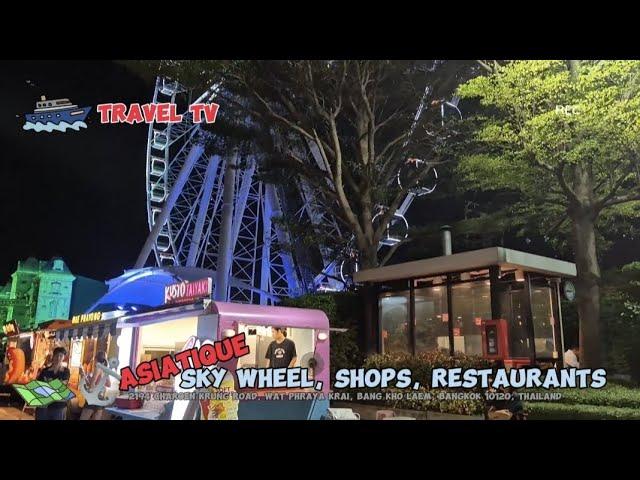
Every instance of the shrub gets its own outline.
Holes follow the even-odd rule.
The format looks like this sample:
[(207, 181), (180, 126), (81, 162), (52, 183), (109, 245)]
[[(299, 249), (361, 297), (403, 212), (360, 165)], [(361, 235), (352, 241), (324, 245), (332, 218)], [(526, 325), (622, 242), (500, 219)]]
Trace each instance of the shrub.
[[(558, 390), (563, 397), (555, 403), (576, 405), (575, 404), (605, 407), (628, 408), (632, 408), (640, 410), (640, 389), (627, 387), (613, 384), (609, 384), (601, 389), (566, 389)], [(549, 390), (531, 389), (526, 392), (542, 392), (549, 393)]]
[[(397, 400), (384, 400), (377, 402), (367, 402), (395, 408), (466, 415), (479, 414), (484, 411), (484, 400), (480, 399), (440, 399), (438, 395), (443, 395), (459, 393), (482, 393), (482, 389), (478, 388), (474, 390), (464, 389), (430, 389), (431, 377), (434, 368), (460, 368), (465, 369), (474, 368), (481, 369), (490, 367), (491, 363), (483, 358), (457, 353), (451, 357), (448, 352), (438, 351), (433, 351), (414, 355), (394, 353), (372, 355), (366, 359), (363, 367), (369, 369), (373, 368), (377, 369), (392, 368), (396, 370), (407, 368), (412, 371), (412, 380), (420, 382), (421, 386), (417, 391), (409, 389), (401, 390), (396, 388), (351, 390), (352, 395), (359, 392), (368, 393), (375, 392), (404, 394)], [(431, 393), (430, 398), (411, 399), (405, 397), (405, 393)]]
[(387, 368), (393, 368), (397, 370), (407, 368), (412, 371), (412, 379), (420, 382), (421, 385), (430, 385), (432, 372), (434, 368), (459, 368), (466, 369), (475, 368), (479, 369), (484, 368), (490, 368), (491, 362), (480, 357), (467, 355), (457, 352), (452, 356), (447, 352), (439, 350), (416, 354), (415, 356), (402, 353), (392, 353), (371, 355), (366, 360), (364, 364), (364, 368), (374, 368), (378, 369)]
[(640, 420), (640, 409), (632, 408), (607, 407), (591, 405), (538, 402), (525, 403), (525, 408), (529, 415), (529, 420)]
[[(561, 389), (562, 398), (556, 402), (526, 402), (525, 407), (529, 414), (529, 419), (543, 419), (554, 420), (558, 419), (583, 420), (614, 419), (618, 420), (627, 419), (640, 420), (640, 389), (610, 383), (602, 389)], [(541, 392), (542, 390), (531, 389), (526, 391), (533, 392)]]

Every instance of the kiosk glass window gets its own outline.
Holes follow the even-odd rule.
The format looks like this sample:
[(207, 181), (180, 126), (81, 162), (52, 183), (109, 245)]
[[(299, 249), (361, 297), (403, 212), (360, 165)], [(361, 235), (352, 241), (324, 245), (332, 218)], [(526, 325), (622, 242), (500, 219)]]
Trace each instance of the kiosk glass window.
[(403, 292), (399, 293), (387, 294), (379, 298), (379, 316), (381, 329), (382, 353), (391, 353), (395, 352), (410, 353), (411, 351), (409, 340), (409, 292)]
[(531, 289), (531, 305), (533, 321), (536, 357), (541, 358), (552, 358), (555, 350), (554, 323), (553, 304), (552, 296), (554, 292), (549, 286), (537, 286), (532, 284)]
[[(197, 334), (198, 317), (187, 317), (179, 319), (166, 321), (146, 325), (139, 327), (139, 335), (138, 342), (139, 346), (137, 363), (158, 359), (168, 354), (174, 354), (182, 350), (183, 346), (190, 337)], [(173, 377), (150, 385), (156, 385), (162, 388), (173, 389)]]
[(445, 285), (416, 289), (414, 293), (415, 299), (415, 339), (416, 353), (437, 350), (444, 350), (449, 351), (448, 314), (447, 289)]
[(481, 280), (452, 285), (452, 306), (454, 341), (454, 350), (469, 355), (483, 355), (482, 345), (481, 321), (485, 319), (491, 319), (490, 285), (488, 280)]
[(513, 286), (508, 284), (504, 286), (505, 290), (500, 293), (501, 317), (507, 320), (509, 327), (510, 355), (513, 357), (530, 357), (530, 344), (526, 308), (526, 291), (523, 283), (514, 282)]

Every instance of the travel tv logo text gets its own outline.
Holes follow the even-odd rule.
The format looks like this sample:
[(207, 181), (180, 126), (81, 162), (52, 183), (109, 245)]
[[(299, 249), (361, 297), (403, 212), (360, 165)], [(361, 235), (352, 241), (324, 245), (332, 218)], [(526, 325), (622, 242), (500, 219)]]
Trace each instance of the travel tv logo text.
[[(183, 115), (177, 113), (176, 104), (170, 103), (153, 103), (141, 105), (137, 103), (133, 103), (128, 107), (123, 103), (107, 103), (97, 105), (96, 109), (100, 116), (100, 121), (102, 124), (109, 123), (113, 124), (122, 123), (134, 124), (141, 123), (179, 123), (183, 121)], [(219, 105), (214, 103), (194, 103), (189, 106), (188, 111), (192, 116), (192, 123), (215, 123), (219, 107)]]

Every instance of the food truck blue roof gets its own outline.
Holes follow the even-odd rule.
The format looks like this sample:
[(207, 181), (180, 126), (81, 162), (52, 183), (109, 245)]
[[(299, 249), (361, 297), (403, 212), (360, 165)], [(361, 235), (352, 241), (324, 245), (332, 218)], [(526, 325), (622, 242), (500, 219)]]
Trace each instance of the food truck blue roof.
[(564, 277), (576, 277), (576, 267), (574, 263), (500, 247), (493, 247), (484, 249), (431, 258), (359, 271), (354, 274), (355, 283), (378, 282), (413, 278), (488, 267), (493, 265), (497, 265), (503, 268), (513, 268), (555, 276)]
[[(215, 278), (215, 271), (200, 268), (182, 267), (146, 267), (146, 268), (127, 270), (123, 275), (107, 281), (108, 291), (85, 311), (89, 312), (111, 310), (120, 305), (134, 305), (139, 310), (145, 306), (153, 308), (163, 306), (164, 302), (165, 287), (183, 280), (193, 281), (208, 277)], [(277, 297), (246, 284), (235, 278), (230, 278), (230, 286), (254, 291), (272, 300), (278, 301)]]

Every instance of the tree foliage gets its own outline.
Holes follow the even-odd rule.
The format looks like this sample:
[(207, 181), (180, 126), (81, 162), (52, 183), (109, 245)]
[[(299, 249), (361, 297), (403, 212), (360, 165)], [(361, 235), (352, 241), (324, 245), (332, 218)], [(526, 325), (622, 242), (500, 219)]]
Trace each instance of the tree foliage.
[[(455, 132), (442, 125), (440, 114), (440, 103), (455, 87), (468, 64), (433, 61), (319, 61), (236, 62), (228, 65), (225, 74), (229, 87), (227, 100), (250, 114), (251, 120), (260, 124), (273, 141), (273, 154), (269, 168), (279, 170), (282, 178), (302, 178), (312, 191), (319, 210), (334, 217), (346, 233), (343, 243), (352, 235), (364, 266), (376, 266), (380, 260), (377, 255), (378, 245), (390, 220), (410, 189), (421, 183), (428, 173), (428, 168), (416, 169), (403, 186), (395, 180), (399, 169), (411, 158), (418, 158), (430, 165), (451, 161), (449, 145), (455, 141)], [(381, 211), (382, 218), (375, 226), (371, 220)], [(415, 113), (421, 104), (425, 107), (418, 121)]]
[(580, 203), (575, 169), (583, 166), (589, 169), (592, 180), (590, 201), (599, 212), (606, 208), (621, 205), (618, 212), (628, 215), (637, 215), (638, 204), (624, 204), (640, 198), (639, 180), (640, 176), (640, 99), (637, 82), (640, 71), (640, 61), (580, 62), (580, 74), (574, 82), (570, 81), (571, 73), (564, 61), (516, 61), (506, 65), (490, 76), (480, 76), (461, 86), (458, 91), (462, 97), (477, 97), (485, 110), (473, 119), (478, 127), (476, 135), (478, 150), (462, 159), (457, 170), (467, 182), (475, 187), (491, 190), (509, 189), (523, 192), (526, 203), (554, 207), (558, 214), (572, 202)]
[[(311, 235), (299, 232), (299, 238), (314, 238), (327, 244), (336, 251), (352, 241), (363, 266), (375, 266), (389, 258), (391, 251), (384, 258), (378, 256), (378, 245), (390, 220), (410, 189), (420, 184), (429, 173), (429, 166), (450, 161), (458, 132), (441, 121), (441, 103), (448, 99), (458, 84), (480, 69), (473, 62), (425, 61), (369, 61), (365, 60), (263, 61), (166, 60), (137, 62), (131, 67), (142, 72), (164, 75), (201, 90), (217, 83), (221, 86), (216, 100), (221, 106), (215, 132), (229, 137), (222, 148), (244, 148), (245, 154), (261, 158), (260, 173), (264, 180), (300, 189), (302, 183), (311, 193), (315, 209), (324, 220), (310, 226)], [(421, 159), (425, 168), (416, 168), (402, 186), (395, 176), (409, 158)], [(337, 222), (338, 228), (325, 228), (332, 221)], [(382, 218), (373, 225), (373, 219), (379, 212)], [(420, 106), (421, 115), (416, 121), (416, 112)]]
[(599, 293), (600, 271), (597, 257), (598, 229), (608, 228), (624, 219), (637, 218), (640, 206), (640, 99), (639, 94), (640, 62), (634, 61), (515, 61), (491, 66), (489, 75), (474, 78), (457, 89), (462, 98), (479, 100), (479, 111), (472, 121), (475, 128), (473, 148), (460, 161), (457, 170), (466, 187), (492, 191), (515, 191), (520, 193), (522, 201), (512, 207), (514, 213), (528, 219), (528, 223), (549, 236), (559, 238), (558, 233), (569, 233), (578, 270), (577, 293), (586, 364), (599, 364)]

